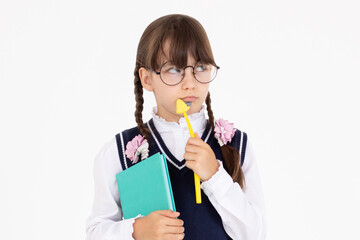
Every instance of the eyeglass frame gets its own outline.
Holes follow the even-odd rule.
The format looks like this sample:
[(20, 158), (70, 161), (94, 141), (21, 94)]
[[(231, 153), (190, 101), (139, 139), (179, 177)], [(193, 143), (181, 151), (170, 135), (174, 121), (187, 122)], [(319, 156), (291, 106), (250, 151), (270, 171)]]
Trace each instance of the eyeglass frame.
[(216, 65), (210, 64), (213, 65), (215, 68), (216, 66), (216, 74), (214, 78), (208, 82), (203, 82), (199, 81), (196, 77), (196, 75), (194, 71), (195, 70), (195, 66), (201, 62), (196, 62), (194, 66), (190, 65), (186, 66), (182, 69), (184, 72), (183, 76), (182, 74), (182, 80), (175, 84), (168, 84), (162, 79), (161, 75), (161, 71), (164, 65), (173, 61), (168, 61), (164, 63), (163, 63), (161, 67), (159, 72), (153, 70), (153, 69), (147, 67), (145, 68), (156, 74), (160, 76), (161, 81), (165, 84), (169, 86), (175, 86), (181, 83), (183, 80), (185, 76), (185, 72), (186, 68), (191, 67), (193, 69), (192, 72), (194, 77), (199, 83), (206, 84), (211, 82), (216, 78), (217, 74), (217, 72), (220, 68), (221, 67)]

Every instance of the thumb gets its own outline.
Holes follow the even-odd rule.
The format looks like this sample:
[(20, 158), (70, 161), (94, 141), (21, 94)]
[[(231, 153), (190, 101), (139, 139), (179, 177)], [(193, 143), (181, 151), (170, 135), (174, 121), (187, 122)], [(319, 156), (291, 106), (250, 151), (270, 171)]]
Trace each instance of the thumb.
[(201, 138), (197, 132), (195, 132), (195, 138), (201, 139)]

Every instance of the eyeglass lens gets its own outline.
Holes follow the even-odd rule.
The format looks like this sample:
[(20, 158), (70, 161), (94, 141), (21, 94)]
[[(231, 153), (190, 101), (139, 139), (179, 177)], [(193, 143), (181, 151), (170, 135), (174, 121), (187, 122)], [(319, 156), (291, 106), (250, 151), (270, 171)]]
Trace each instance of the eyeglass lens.
[[(160, 72), (160, 76), (161, 78), (166, 84), (171, 85), (175, 85), (182, 81), (183, 78), (185, 73), (185, 68), (181, 69), (173, 64), (172, 62), (166, 62), (162, 67)], [(217, 71), (217, 67), (210, 64), (197, 63), (194, 67), (193, 70), (194, 76), (198, 81), (202, 83), (206, 83), (210, 82), (216, 77)]]

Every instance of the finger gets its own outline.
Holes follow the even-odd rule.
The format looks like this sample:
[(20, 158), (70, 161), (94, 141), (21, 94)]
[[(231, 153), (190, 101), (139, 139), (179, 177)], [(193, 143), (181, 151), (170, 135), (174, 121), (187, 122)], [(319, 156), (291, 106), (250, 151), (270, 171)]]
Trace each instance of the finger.
[[(188, 146), (188, 149), (186, 146), (185, 150), (185, 154), (183, 155), (187, 154), (191, 154), (190, 158), (191, 157), (195, 157), (198, 158), (198, 156), (202, 156), (202, 155), (206, 154), (207, 150), (207, 148), (196, 146)], [(195, 159), (190, 159), (193, 160)]]
[(195, 138), (200, 139), (201, 139), (201, 138), (197, 132), (195, 134)]
[(186, 234), (182, 233), (180, 234), (165, 234), (164, 239), (167, 240), (180, 240), (184, 239), (184, 235)]
[(189, 144), (185, 146), (185, 152), (195, 153), (200, 151), (198, 150), (202, 149), (198, 146), (194, 145), (189, 145)]
[(188, 142), (186, 143), (188, 144), (197, 146), (201, 146), (204, 142), (202, 139), (196, 138), (189, 138)]
[(195, 171), (195, 169), (198, 165), (199, 164), (195, 161), (186, 161), (185, 164), (185, 166), (194, 171)]
[(165, 227), (164, 228), (164, 232), (162, 233), (169, 234), (179, 234), (184, 233), (185, 230), (183, 226), (167, 226)]
[(186, 152), (185, 153), (183, 156), (185, 160), (190, 161), (195, 161), (196, 159), (197, 154), (196, 153)]
[(175, 212), (171, 210), (157, 210), (159, 211), (155, 211), (159, 214), (163, 216), (171, 218), (175, 218), (179, 216), (180, 214), (179, 212)]
[(177, 218), (171, 219), (169, 217), (166, 221), (166, 225), (168, 226), (179, 227), (183, 227), (184, 223), (184, 221), (180, 219), (175, 219)]

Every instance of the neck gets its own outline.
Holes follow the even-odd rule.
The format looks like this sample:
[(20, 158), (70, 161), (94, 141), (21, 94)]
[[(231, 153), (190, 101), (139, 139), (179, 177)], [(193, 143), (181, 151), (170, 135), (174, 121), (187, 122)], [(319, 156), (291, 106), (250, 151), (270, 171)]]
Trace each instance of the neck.
[[(156, 115), (157, 115), (162, 118), (169, 122), (174, 122), (178, 124), (181, 118), (184, 117), (184, 114), (180, 114), (172, 113), (165, 111), (161, 111), (164, 109), (158, 108)], [(188, 116), (194, 113), (199, 113), (201, 111), (201, 107), (200, 105), (200, 109), (195, 110), (195, 109), (190, 108), (186, 113)]]
[[(184, 116), (184, 114), (177, 114), (176, 112), (172, 112), (164, 111), (164, 109), (160, 108), (159, 110), (158, 106), (153, 109), (153, 114), (159, 117), (167, 122), (171, 122), (175, 124), (180, 125), (182, 121), (185, 121)], [(185, 113), (190, 117), (188, 118), (192, 118), (192, 115), (200, 113), (202, 110), (203, 106), (200, 106), (200, 109), (196, 110), (191, 108)]]
[(182, 116), (183, 118), (183, 115), (177, 114), (173, 114), (166, 112), (161, 111), (161, 110), (160, 108), (157, 112), (157, 115), (162, 118), (169, 122), (175, 122), (179, 124), (179, 121)]

